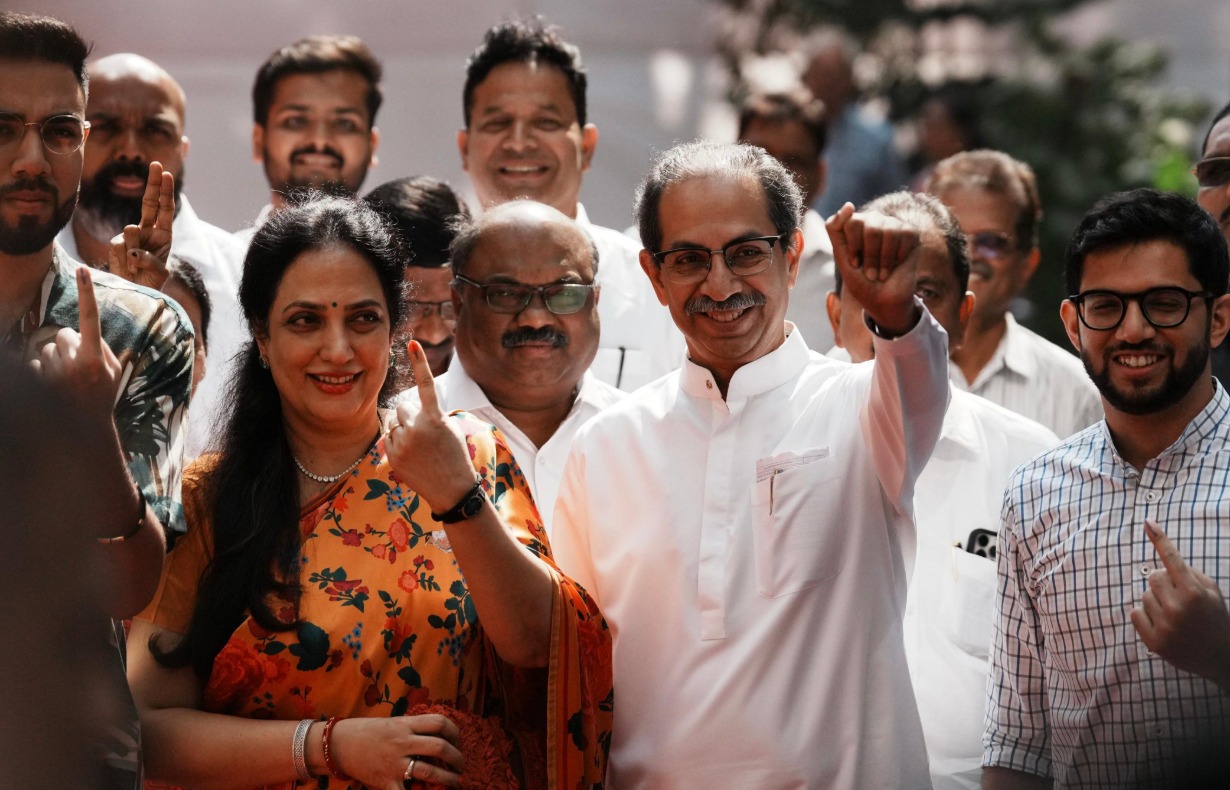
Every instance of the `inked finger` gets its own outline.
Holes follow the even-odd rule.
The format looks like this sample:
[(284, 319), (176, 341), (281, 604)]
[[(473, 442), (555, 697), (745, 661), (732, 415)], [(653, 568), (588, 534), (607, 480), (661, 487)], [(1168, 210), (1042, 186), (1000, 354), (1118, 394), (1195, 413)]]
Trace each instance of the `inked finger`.
[(174, 175), (168, 172), (163, 172), (161, 178), (158, 199), (158, 206), (155, 227), (167, 231), (171, 231), (175, 214)]
[(141, 228), (152, 228), (157, 221), (160, 204), (160, 194), (162, 187), (163, 166), (157, 161), (150, 163), (149, 172), (141, 204), (141, 212), (139, 224)]
[(419, 398), (423, 411), (433, 414), (442, 414), (439, 404), (431, 371), (421, 344), (414, 340), (410, 340), (407, 345), (408, 354), (413, 377), (419, 394)]
[(81, 346), (80, 353), (90, 359), (102, 360), (102, 344), (99, 311), (93, 287), (92, 276), (88, 267), (82, 266), (77, 272), (79, 325)]
[(1146, 533), (1170, 575), (1170, 580), (1177, 586), (1195, 581), (1190, 569), (1184, 561), (1177, 548), (1154, 521), (1146, 518), (1144, 525)]

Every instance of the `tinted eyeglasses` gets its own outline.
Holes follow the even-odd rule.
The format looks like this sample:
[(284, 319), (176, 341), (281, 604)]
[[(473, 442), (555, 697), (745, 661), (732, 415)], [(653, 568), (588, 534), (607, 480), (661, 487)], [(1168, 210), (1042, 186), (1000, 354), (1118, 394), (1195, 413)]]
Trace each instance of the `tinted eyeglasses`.
[(1012, 253), (1016, 246), (1014, 238), (1010, 235), (999, 231), (981, 231), (967, 235), (970, 257), (998, 261), (1005, 259)]
[(411, 320), (427, 320), (438, 315), (444, 322), (455, 322), (456, 318), (455, 311), (451, 300), (438, 302), (410, 300), (407, 303), (409, 309), (407, 317)]
[(588, 302), (590, 295), (598, 286), (593, 283), (559, 283), (536, 287), (513, 283), (497, 283), (483, 284), (458, 274), (454, 280), (482, 290), (488, 308), (497, 313), (516, 314), (525, 309), (536, 295), (541, 298), (547, 310), (554, 314), (561, 315), (573, 314), (581, 310)]
[(737, 276), (744, 277), (760, 273), (767, 269), (772, 262), (774, 245), (789, 234), (782, 234), (734, 241), (720, 249), (708, 249), (697, 247), (682, 247), (653, 253), (653, 257), (669, 281), (680, 283), (694, 283), (705, 279), (710, 271), (712, 256), (720, 253), (731, 272)]
[(1184, 323), (1190, 311), (1191, 301), (1196, 298), (1212, 299), (1212, 294), (1205, 291), (1190, 291), (1177, 287), (1160, 287), (1132, 293), (1122, 293), (1106, 290), (1092, 290), (1069, 296), (1068, 300), (1076, 304), (1081, 322), (1091, 330), (1105, 331), (1114, 329), (1119, 326), (1125, 316), (1128, 302), (1136, 301), (1145, 319), (1155, 328), (1171, 328)]
[(1212, 157), (1200, 160), (1192, 171), (1196, 176), (1199, 186), (1203, 188), (1220, 187), (1230, 182), (1230, 157)]
[(41, 122), (27, 122), (20, 116), (9, 113), (0, 113), (0, 151), (6, 152), (20, 145), (27, 127), (35, 127), (45, 149), (51, 154), (64, 155), (75, 153), (82, 147), (89, 127), (89, 123), (73, 115), (60, 115), (51, 117)]

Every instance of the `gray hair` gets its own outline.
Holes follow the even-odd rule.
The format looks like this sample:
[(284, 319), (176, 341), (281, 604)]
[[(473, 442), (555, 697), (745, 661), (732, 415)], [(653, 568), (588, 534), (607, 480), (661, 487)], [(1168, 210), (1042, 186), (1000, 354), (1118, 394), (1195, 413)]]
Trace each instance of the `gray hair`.
[(712, 176), (733, 177), (746, 174), (755, 178), (760, 185), (768, 202), (769, 214), (778, 234), (789, 234), (799, 228), (804, 208), (802, 195), (791, 172), (761, 148), (744, 144), (723, 143), (701, 140), (675, 146), (657, 157), (636, 192), (634, 211), (643, 248), (652, 252), (660, 251), (663, 240), (660, 207), (662, 196), (668, 187), (691, 179)]

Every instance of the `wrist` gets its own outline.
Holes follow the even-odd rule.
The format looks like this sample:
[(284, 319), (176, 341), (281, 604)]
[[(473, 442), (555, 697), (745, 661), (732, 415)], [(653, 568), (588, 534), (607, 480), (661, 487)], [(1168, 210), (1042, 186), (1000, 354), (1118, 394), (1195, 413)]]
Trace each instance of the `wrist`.
[(864, 322), (873, 335), (882, 339), (892, 340), (907, 334), (916, 327), (922, 316), (922, 311), (913, 301), (902, 309), (889, 311), (880, 310), (876, 316), (865, 310), (864, 315)]
[(482, 478), (476, 478), (475, 482), (450, 506), (446, 510), (440, 511), (432, 510), (431, 517), (442, 524), (451, 524), (460, 522), (476, 516), (482, 509), (487, 500), (482, 485)]
[(136, 505), (134, 509), (136, 515), (132, 519), (121, 526), (110, 528), (105, 535), (97, 538), (98, 542), (104, 544), (122, 543), (136, 537), (141, 530), (147, 518), (148, 510), (148, 505), (142, 490), (138, 485), (135, 489)]
[(314, 777), (326, 776), (329, 772), (324, 756), (323, 745), (323, 726), (318, 726), (322, 722), (314, 722), (307, 732), (305, 757), (309, 773)]

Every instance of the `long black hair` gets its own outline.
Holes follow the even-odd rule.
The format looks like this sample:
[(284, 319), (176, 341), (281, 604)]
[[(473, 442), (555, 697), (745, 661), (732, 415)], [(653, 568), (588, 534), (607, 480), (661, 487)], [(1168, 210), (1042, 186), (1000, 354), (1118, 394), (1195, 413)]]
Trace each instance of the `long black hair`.
[[(299, 530), (300, 490), (298, 477), (284, 429), (280, 396), (269, 371), (261, 365), (257, 344), (249, 342), (235, 359), (235, 369), (223, 413), (231, 415), (221, 436), (220, 457), (203, 490), (213, 537), (213, 557), (200, 578), (193, 619), (183, 640), (168, 650), (152, 639), (150, 649), (160, 665), (176, 668), (191, 665), (202, 679), (209, 675), (215, 657), (247, 614), (267, 631), (289, 631), (298, 625), (300, 535)], [(376, 212), (357, 200), (313, 194), (271, 215), (256, 231), (246, 257), (238, 299), (254, 336), (267, 337), (269, 315), (279, 285), (288, 267), (307, 251), (333, 246), (347, 246), (366, 258), (377, 275), (387, 303), (395, 355), (381, 391), (381, 402), (387, 404), (403, 383), (397, 371), (407, 371), (399, 328), (404, 324), (403, 267), (393, 235)], [(290, 620), (270, 607), (271, 601), (291, 603), (296, 614)]]

